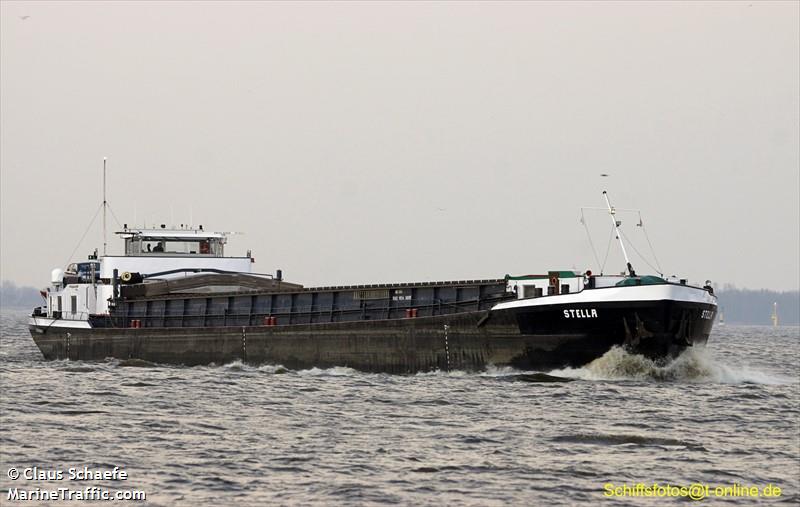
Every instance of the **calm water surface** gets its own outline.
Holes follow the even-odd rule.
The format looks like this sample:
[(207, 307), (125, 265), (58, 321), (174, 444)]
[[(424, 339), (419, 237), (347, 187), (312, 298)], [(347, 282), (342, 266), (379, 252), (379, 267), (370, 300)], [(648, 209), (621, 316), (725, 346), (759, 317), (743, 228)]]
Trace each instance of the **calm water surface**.
[[(366, 374), (343, 368), (288, 371), (276, 365), (253, 366), (238, 364), (193, 368), (118, 362), (44, 361), (27, 332), (24, 311), (3, 310), (0, 352), (0, 505), (30, 505), (36, 502), (7, 501), (9, 487), (29, 490), (95, 486), (109, 490), (145, 490), (148, 505), (364, 505), (387, 504), (413, 505), (683, 504), (688, 500), (676, 498), (611, 498), (604, 496), (604, 484), (689, 484), (779, 486), (783, 491), (778, 499), (710, 498), (706, 504), (800, 503), (800, 333), (797, 327), (717, 327), (707, 350), (687, 353), (663, 368), (615, 349), (585, 368), (547, 372), (565, 380), (547, 383), (531, 372), (500, 370), (482, 373), (438, 372), (408, 376)], [(48, 470), (124, 468), (129, 480), (60, 481), (9, 480), (7, 470), (13, 467), (20, 471), (33, 466)]]

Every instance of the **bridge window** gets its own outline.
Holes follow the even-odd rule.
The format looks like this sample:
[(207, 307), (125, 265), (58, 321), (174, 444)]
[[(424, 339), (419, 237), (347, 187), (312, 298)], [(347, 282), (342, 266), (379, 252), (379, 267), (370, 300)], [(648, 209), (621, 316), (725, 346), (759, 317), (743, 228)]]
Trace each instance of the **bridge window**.
[(223, 256), (223, 245), (224, 243), (222, 238), (199, 238), (195, 239), (159, 237), (152, 237), (139, 236), (126, 239), (126, 255), (164, 255), (168, 256), (183, 255), (198, 255), (218, 257)]

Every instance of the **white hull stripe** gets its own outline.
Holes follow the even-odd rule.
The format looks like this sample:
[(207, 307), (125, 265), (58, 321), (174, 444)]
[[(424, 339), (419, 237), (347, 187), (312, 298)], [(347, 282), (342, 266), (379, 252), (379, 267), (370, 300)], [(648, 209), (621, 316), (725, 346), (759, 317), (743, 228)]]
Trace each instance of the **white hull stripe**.
[(91, 325), (87, 321), (83, 320), (55, 319), (40, 317), (30, 317), (27, 325), (48, 328), (56, 328), (91, 329)]
[(497, 310), (526, 307), (591, 303), (603, 303), (668, 300), (716, 305), (718, 300), (706, 290), (694, 287), (670, 284), (662, 285), (632, 286), (586, 289), (580, 292), (567, 294), (517, 300), (496, 304), (491, 310)]

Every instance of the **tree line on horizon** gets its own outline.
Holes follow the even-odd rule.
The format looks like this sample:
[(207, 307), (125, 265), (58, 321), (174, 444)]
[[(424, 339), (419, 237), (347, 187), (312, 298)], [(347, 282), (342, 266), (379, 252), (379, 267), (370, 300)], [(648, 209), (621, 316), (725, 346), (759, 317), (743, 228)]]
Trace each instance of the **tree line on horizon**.
[[(800, 291), (788, 291), (782, 292), (763, 289), (759, 290), (741, 289), (731, 285), (727, 285), (716, 291), (718, 298), (718, 312), (721, 312), (726, 323), (731, 324), (758, 325), (770, 325), (773, 306), (777, 302), (779, 325), (800, 325)], [(4, 280), (0, 285), (0, 307), (6, 308), (29, 309), (45, 304), (37, 288), (26, 286), (18, 286), (13, 282)]]
[(34, 307), (43, 305), (44, 301), (40, 294), (38, 289), (28, 286), (17, 286), (13, 281), (3, 280), (0, 284), (0, 307), (7, 308), (20, 308), (31, 309)]
[(740, 289), (730, 285), (727, 285), (715, 292), (718, 297), (718, 317), (721, 312), (726, 324), (771, 325), (771, 320), (774, 304), (777, 303), (777, 310), (779, 325), (800, 325), (800, 291), (776, 291), (764, 289), (757, 290), (749, 289)]

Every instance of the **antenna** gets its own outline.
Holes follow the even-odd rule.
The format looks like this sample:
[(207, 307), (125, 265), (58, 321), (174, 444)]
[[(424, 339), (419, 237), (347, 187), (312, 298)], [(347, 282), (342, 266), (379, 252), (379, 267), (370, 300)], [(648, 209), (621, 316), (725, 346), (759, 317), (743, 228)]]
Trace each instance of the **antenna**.
[(103, 159), (103, 255), (106, 256), (107, 252), (107, 238), (106, 215), (107, 204), (106, 193), (106, 156)]
[(604, 189), (603, 193), (612, 222), (615, 229), (617, 240), (618, 238), (625, 259), (628, 271), (631, 276), (637, 276), (631, 264), (628, 256), (619, 230), (619, 226), (622, 222), (617, 221), (615, 217), (616, 211), (614, 207), (610, 203), (607, 192)]

